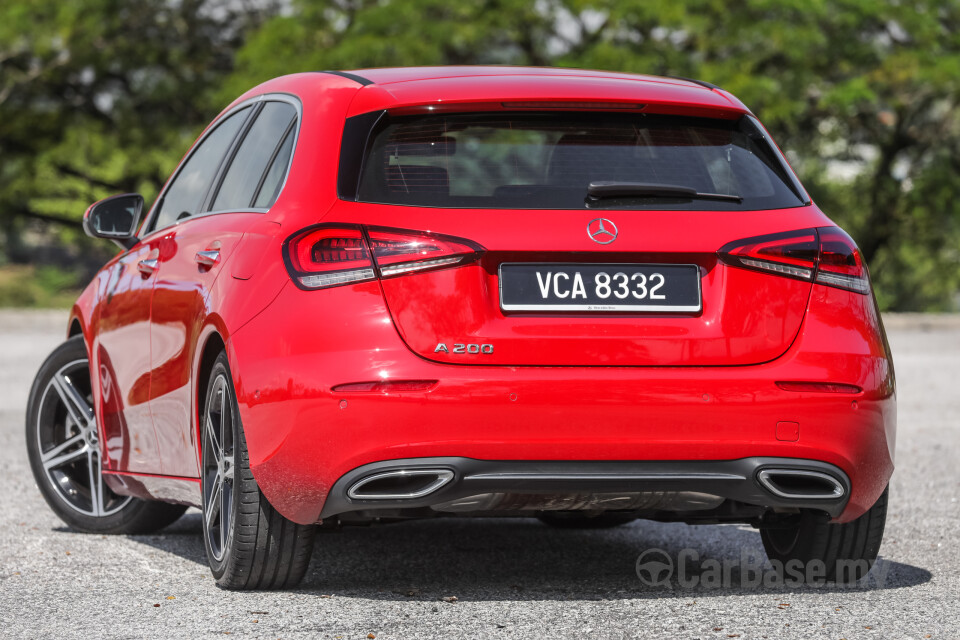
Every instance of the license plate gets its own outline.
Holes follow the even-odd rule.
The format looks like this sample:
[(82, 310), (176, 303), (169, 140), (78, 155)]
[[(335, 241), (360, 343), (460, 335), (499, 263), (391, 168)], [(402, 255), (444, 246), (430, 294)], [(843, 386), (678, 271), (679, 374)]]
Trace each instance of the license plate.
[(559, 264), (503, 263), (499, 269), (500, 305), (503, 311), (578, 311), (582, 312), (639, 311), (670, 313), (688, 313), (701, 311), (700, 271), (696, 265), (654, 264), (589, 264), (565, 263)]

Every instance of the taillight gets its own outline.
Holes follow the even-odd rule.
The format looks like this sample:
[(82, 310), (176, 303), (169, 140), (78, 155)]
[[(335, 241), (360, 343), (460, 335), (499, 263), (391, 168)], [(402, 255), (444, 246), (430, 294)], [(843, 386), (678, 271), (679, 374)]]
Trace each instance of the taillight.
[(809, 281), (862, 294), (869, 294), (870, 286), (867, 271), (859, 250), (853, 240), (838, 227), (823, 227), (755, 237), (729, 243), (718, 251), (719, 258), (725, 263), (733, 266), (776, 274), (797, 279)]
[(465, 239), (421, 232), (379, 228), (368, 228), (368, 237), (373, 254), (381, 276), (385, 278), (397, 275), (464, 264), (476, 260), (483, 248)]
[(788, 277), (811, 281), (816, 269), (818, 250), (818, 240), (816, 228), (798, 231), (774, 234), (749, 238), (727, 244), (719, 250), (718, 255), (722, 261), (733, 266), (774, 273)]
[(365, 228), (354, 225), (323, 224), (306, 228), (287, 239), (283, 247), (283, 256), (291, 276), (302, 289), (317, 289), (361, 282), (411, 273), (463, 265), (476, 261), (484, 250), (481, 246), (464, 239), (432, 233), (375, 227)]
[(816, 277), (816, 282), (862, 294), (869, 294), (870, 286), (867, 271), (860, 252), (855, 243), (844, 231), (835, 227), (818, 229), (820, 241), (819, 265)]
[(288, 270), (295, 281), (303, 288), (316, 289), (366, 281), (376, 279), (373, 264), (360, 228), (330, 227), (325, 226), (304, 229), (285, 241), (283, 253)]

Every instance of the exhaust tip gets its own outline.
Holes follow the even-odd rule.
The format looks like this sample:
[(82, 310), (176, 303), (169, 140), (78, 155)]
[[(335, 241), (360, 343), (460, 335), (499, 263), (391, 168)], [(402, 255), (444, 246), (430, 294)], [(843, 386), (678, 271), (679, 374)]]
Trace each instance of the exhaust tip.
[(347, 491), (347, 497), (356, 500), (396, 500), (420, 498), (436, 491), (451, 481), (454, 477), (453, 471), (446, 469), (404, 469), (379, 473), (368, 476), (354, 483)]
[(842, 498), (845, 494), (845, 486), (832, 475), (819, 471), (795, 469), (769, 468), (758, 471), (757, 478), (760, 485), (770, 492), (777, 496), (790, 499), (822, 499), (826, 500)]

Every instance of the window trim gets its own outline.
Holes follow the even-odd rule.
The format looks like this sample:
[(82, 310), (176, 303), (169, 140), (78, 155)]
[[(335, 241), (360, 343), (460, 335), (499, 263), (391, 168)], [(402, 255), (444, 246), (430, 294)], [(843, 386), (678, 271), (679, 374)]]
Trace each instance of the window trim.
[[(188, 153), (178, 165), (154, 201), (137, 236), (140, 241), (159, 232), (173, 228), (184, 222), (201, 217), (225, 213), (267, 213), (272, 208), (253, 208), (218, 210), (206, 210), (212, 206), (211, 195), (215, 184), (219, 188), (226, 171), (233, 159), (239, 145), (262, 108), (262, 103), (273, 101), (284, 102), (293, 106), (296, 110), (293, 128), (294, 141), (283, 179), (278, 192), (277, 201), (281, 196), (289, 177), (298, 144), (303, 112), (302, 102), (296, 95), (285, 93), (268, 93), (255, 96), (238, 104), (222, 114), (209, 125), (203, 135), (195, 141)], [(159, 214), (159, 207), (171, 186), (179, 176), (183, 168), (201, 145), (225, 119), (245, 108), (252, 109), (231, 141), (201, 202), (200, 210), (196, 214), (183, 218), (163, 227), (149, 229)]]
[[(240, 125), (236, 134), (230, 139), (213, 175), (213, 181), (219, 176), (224, 164), (224, 158), (230, 154), (236, 144), (237, 136), (245, 131), (251, 122), (251, 116), (257, 109), (256, 105), (242, 104), (232, 109), (210, 124), (202, 136), (195, 142), (169, 179), (151, 207), (142, 229), (147, 229), (159, 217), (162, 206), (168, 192), (180, 176), (184, 168), (194, 156), (198, 150), (223, 122), (241, 111), (249, 109)], [(144, 235), (151, 235), (158, 231), (169, 228), (184, 220), (194, 217), (203, 212), (206, 207), (210, 189), (208, 184), (199, 202), (198, 213), (174, 221), (166, 226), (154, 228)]]

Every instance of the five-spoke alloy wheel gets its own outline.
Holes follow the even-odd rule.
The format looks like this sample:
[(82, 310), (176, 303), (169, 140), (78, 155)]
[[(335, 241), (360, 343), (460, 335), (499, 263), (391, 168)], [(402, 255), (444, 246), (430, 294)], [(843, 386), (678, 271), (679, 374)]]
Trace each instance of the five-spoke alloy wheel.
[(140, 533), (156, 530), (176, 520), (186, 510), (183, 506), (142, 500), (117, 494), (105, 483), (102, 473), (100, 438), (90, 380), (88, 356), (81, 335), (65, 342), (51, 354), (41, 368), (32, 387), (27, 410), (26, 433), (29, 457), (36, 481), (47, 502), (60, 518), (75, 529), (100, 533)]
[(39, 415), (35, 426), (41, 450), (40, 456), (47, 483), (56, 490), (65, 504), (85, 515), (95, 517), (108, 516), (117, 512), (129, 503), (133, 498), (116, 495), (104, 485), (101, 471), (98, 433), (89, 385), (88, 363), (85, 358), (67, 363), (56, 371), (42, 392)]
[(221, 373), (214, 381), (210, 390), (204, 416), (203, 473), (203, 496), (204, 530), (211, 557), (218, 562), (223, 562), (227, 542), (231, 533), (234, 484), (233, 407), (226, 377)]

